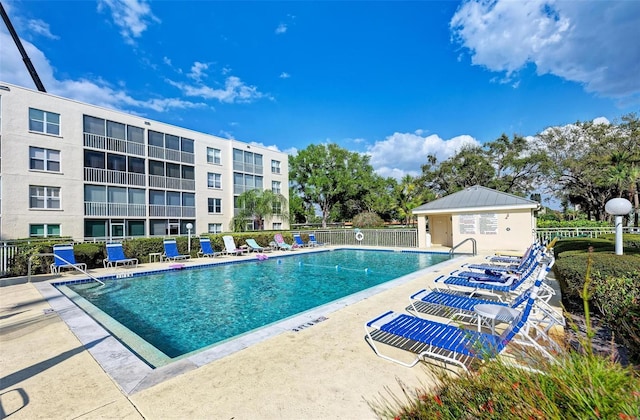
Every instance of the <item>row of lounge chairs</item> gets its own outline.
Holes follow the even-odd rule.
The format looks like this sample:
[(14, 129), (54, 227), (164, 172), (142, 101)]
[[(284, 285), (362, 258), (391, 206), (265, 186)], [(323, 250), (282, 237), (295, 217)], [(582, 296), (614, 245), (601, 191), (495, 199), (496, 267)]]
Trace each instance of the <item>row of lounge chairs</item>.
[[(253, 237), (246, 239), (246, 247), (237, 247), (233, 237), (229, 235), (222, 236), (225, 247), (223, 251), (215, 251), (212, 246), (209, 237), (199, 237), (200, 249), (197, 253), (199, 257), (214, 257), (224, 255), (240, 255), (250, 252), (270, 252), (274, 249), (281, 250), (290, 250), (300, 247), (318, 246), (323, 244), (316, 241), (313, 232), (309, 237), (309, 242), (303, 242), (299, 234), (294, 235), (295, 243), (292, 245), (285, 242), (281, 234), (274, 235), (274, 240), (270, 246), (260, 246)], [(54, 261), (50, 268), (52, 273), (60, 273), (62, 269), (68, 269), (87, 270), (86, 263), (78, 263), (75, 258), (73, 244), (58, 244), (53, 246)], [(104, 268), (121, 266), (132, 267), (137, 267), (139, 262), (137, 258), (129, 258), (125, 255), (122, 243), (116, 242), (106, 244), (107, 257), (103, 261)], [(181, 260), (189, 259), (190, 255), (182, 254), (178, 251), (176, 239), (165, 239), (163, 243), (164, 251), (161, 255), (161, 260), (171, 261), (175, 262)]]
[[(502, 264), (520, 264), (532, 257), (528, 267), (521, 274), (504, 271), (499, 281), (460, 276), (458, 271), (446, 277), (442, 276), (436, 280), (438, 287), (421, 290), (410, 296), (410, 304), (406, 308), (407, 313), (387, 311), (365, 323), (365, 338), (377, 356), (411, 368), (420, 361), (438, 361), (459, 366), (466, 370), (474, 360), (484, 360), (499, 355), (511, 344), (532, 348), (540, 355), (553, 360), (553, 352), (560, 349), (550, 335), (550, 329), (557, 325), (564, 326), (564, 317), (549, 305), (549, 300), (554, 293), (554, 289), (544, 282), (555, 261), (545, 247), (535, 246), (518, 260), (506, 261)], [(405, 361), (385, 350), (388, 346), (406, 350), (415, 356), (411, 361)], [(482, 274), (486, 268), (467, 265), (470, 273)], [(506, 327), (499, 334), (495, 332), (495, 323), (507, 323)], [(442, 318), (444, 322), (433, 318)]]

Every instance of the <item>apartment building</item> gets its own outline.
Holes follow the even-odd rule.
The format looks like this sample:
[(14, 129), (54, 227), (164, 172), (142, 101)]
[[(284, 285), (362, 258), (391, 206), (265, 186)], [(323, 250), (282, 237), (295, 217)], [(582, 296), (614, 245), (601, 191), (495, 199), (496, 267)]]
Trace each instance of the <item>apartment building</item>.
[[(76, 240), (102, 240), (188, 234), (187, 225), (192, 224), (191, 234), (216, 233), (230, 230), (230, 223), (237, 210), (235, 204), (237, 196), (248, 189), (269, 189), (282, 194), (288, 199), (288, 156), (284, 153), (240, 141), (225, 139), (211, 135), (5, 83), (0, 81), (0, 241), (31, 237), (69, 236)], [(266, 222), (265, 229), (288, 229), (287, 221), (276, 216)]]

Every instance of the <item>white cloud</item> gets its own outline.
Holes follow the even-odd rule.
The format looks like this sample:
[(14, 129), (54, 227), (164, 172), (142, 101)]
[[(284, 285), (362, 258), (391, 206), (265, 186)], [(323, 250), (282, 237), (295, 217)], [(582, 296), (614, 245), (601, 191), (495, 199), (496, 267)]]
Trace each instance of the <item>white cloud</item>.
[(286, 24), (280, 23), (276, 29), (275, 28), (275, 33), (278, 34), (282, 34), (286, 33), (286, 32), (288, 28)]
[(199, 82), (201, 81), (203, 77), (206, 77), (206, 74), (203, 72), (209, 68), (209, 64), (205, 63), (198, 62), (194, 62), (194, 64), (192, 65), (190, 73), (187, 74), (188, 77)]
[(170, 84), (180, 89), (182, 93), (188, 96), (200, 97), (206, 99), (216, 99), (224, 103), (250, 103), (265, 97), (270, 98), (270, 96), (259, 91), (257, 87), (245, 84), (241, 79), (235, 76), (229, 76), (225, 81), (224, 88), (213, 88), (203, 85), (195, 86), (177, 82), (169, 81)]
[(407, 174), (415, 176), (421, 173), (421, 165), (426, 164), (428, 155), (435, 155), (439, 162), (453, 155), (464, 145), (481, 145), (472, 136), (464, 135), (445, 140), (434, 134), (424, 137), (420, 135), (423, 131), (419, 129), (417, 133), (395, 133), (384, 140), (378, 141), (367, 149), (366, 154), (371, 156), (370, 162), (378, 174), (385, 177), (392, 177), (399, 179)]
[[(161, 112), (173, 109), (197, 108), (206, 107), (206, 104), (186, 101), (175, 98), (154, 98), (147, 100), (136, 99), (130, 96), (124, 91), (124, 87), (117, 89), (112, 88), (109, 84), (101, 80), (91, 81), (86, 79), (74, 80), (58, 80), (55, 76), (52, 66), (42, 52), (31, 43), (21, 38), (22, 43), (36, 70), (47, 92), (63, 97), (113, 109), (128, 110), (132, 108), (147, 109)], [(17, 48), (2, 48), (0, 52), (0, 80), (20, 86), (35, 89), (34, 83), (22, 60)], [(13, 41), (8, 33), (0, 30), (0, 45), (11, 45)]]
[(279, 77), (283, 79), (287, 79), (291, 77), (289, 73), (286, 72), (282, 72)]
[(139, 38), (151, 23), (160, 23), (160, 20), (153, 14), (149, 5), (145, 0), (99, 0), (98, 5), (98, 10), (101, 11), (108, 7), (114, 24), (120, 28), (120, 33), (128, 44), (134, 44), (134, 38)]
[(59, 37), (51, 33), (50, 29), (49, 24), (39, 19), (34, 20), (29, 20), (28, 24), (27, 24), (29, 31), (33, 32), (51, 39), (57, 40)]
[(569, 1), (547, 0), (514, 1), (510, 0), (468, 0), (461, 5), (450, 22), (454, 40), (470, 51), (473, 64), (484, 66), (492, 71), (505, 72), (507, 80), (513, 78), (516, 72), (530, 64), (535, 64), (538, 74), (552, 74), (565, 79), (583, 84), (586, 91), (618, 99), (640, 98), (640, 44), (636, 41), (640, 36), (640, 2), (636, 1)]

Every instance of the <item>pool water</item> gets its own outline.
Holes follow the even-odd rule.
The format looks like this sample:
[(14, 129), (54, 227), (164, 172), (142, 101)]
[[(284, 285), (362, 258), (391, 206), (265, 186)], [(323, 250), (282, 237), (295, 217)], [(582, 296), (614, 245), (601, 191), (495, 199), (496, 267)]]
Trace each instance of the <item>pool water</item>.
[(89, 283), (70, 285), (69, 288), (169, 357), (175, 358), (242, 334), (363, 290), (447, 260), (448, 254), (359, 250), (334, 250), (281, 257), (272, 257), (263, 261), (254, 260), (244, 263), (227, 264), (198, 269), (179, 270), (107, 281), (105, 286)]

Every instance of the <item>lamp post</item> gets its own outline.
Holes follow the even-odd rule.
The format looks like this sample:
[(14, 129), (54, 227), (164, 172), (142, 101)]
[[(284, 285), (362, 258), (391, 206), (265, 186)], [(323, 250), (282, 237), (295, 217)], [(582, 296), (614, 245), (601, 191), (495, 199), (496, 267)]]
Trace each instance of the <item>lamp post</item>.
[(630, 212), (632, 208), (632, 204), (629, 200), (622, 198), (615, 198), (608, 201), (605, 206), (605, 211), (610, 214), (615, 216), (615, 234), (616, 238), (615, 245), (615, 255), (623, 255), (623, 246), (622, 217)]
[(188, 223), (187, 222), (186, 227), (188, 231), (188, 252), (190, 255), (191, 251), (191, 230), (193, 229), (193, 225), (192, 223)]

